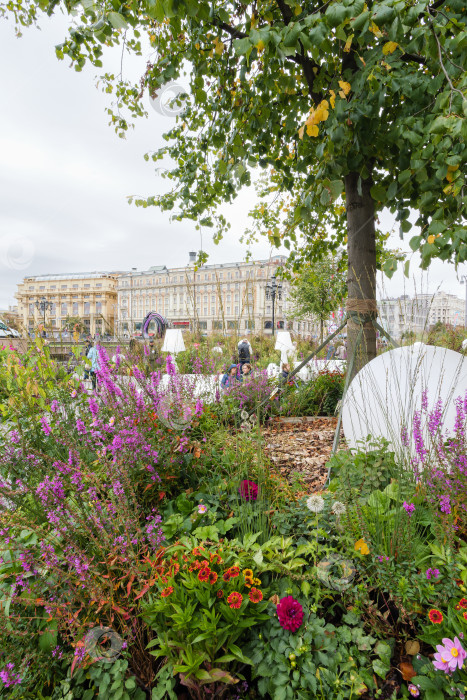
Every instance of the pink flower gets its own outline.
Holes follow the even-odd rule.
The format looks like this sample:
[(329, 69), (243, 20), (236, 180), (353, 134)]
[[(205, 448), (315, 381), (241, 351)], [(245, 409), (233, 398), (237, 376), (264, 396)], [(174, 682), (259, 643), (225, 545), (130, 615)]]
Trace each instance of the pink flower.
[(413, 697), (419, 697), (420, 693), (418, 687), (413, 684), (410, 683), (408, 686), (408, 690), (410, 695)]
[(207, 507), (205, 505), (201, 504), (199, 505), (198, 506), (198, 512), (199, 514), (203, 514), (207, 511)]
[(403, 503), (403, 507), (409, 516), (410, 518), (415, 509), (415, 505), (412, 503), (407, 503), (405, 500)]
[(238, 490), (242, 498), (247, 501), (253, 501), (257, 500), (258, 494), (258, 487), (256, 483), (247, 480), (243, 480), (240, 485)]
[(433, 663), (434, 667), (448, 674), (453, 673), (457, 667), (461, 669), (467, 654), (461, 645), (459, 640), (456, 636), (453, 641), (448, 638), (443, 638), (442, 642), (445, 645), (437, 645), (437, 652), (434, 656), (435, 660)]
[(280, 600), (277, 606), (277, 613), (281, 627), (292, 632), (297, 632), (303, 621), (303, 609), (300, 603), (291, 596), (286, 596)]

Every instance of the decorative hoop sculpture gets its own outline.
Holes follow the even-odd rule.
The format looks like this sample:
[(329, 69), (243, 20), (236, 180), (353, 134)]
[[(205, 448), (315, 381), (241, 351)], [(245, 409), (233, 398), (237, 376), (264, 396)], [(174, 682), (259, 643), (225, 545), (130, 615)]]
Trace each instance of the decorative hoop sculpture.
[(155, 312), (149, 312), (146, 316), (143, 322), (142, 327), (142, 336), (145, 340), (149, 338), (149, 333), (148, 331), (150, 323), (154, 322), (156, 326), (156, 337), (162, 338), (165, 332), (169, 325), (168, 320), (163, 317), (159, 314)]

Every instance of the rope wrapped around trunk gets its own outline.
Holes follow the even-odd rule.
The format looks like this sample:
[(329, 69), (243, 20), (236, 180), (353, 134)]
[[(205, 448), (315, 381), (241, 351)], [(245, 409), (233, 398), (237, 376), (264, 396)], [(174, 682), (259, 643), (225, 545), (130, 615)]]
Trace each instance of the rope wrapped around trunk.
[(373, 328), (373, 321), (378, 317), (378, 310), (376, 300), (372, 299), (357, 299), (353, 298), (346, 301), (346, 311), (349, 322), (357, 326), (361, 326), (365, 329)]

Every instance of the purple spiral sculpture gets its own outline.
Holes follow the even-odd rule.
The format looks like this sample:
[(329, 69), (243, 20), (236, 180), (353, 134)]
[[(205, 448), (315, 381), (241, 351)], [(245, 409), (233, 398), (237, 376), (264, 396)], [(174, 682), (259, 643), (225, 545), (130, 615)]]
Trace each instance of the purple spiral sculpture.
[(156, 330), (155, 335), (160, 338), (164, 335), (165, 331), (169, 325), (167, 320), (159, 314), (155, 312), (149, 312), (146, 316), (143, 322), (142, 327), (142, 335), (145, 339), (149, 338), (148, 328), (151, 322), (155, 322)]

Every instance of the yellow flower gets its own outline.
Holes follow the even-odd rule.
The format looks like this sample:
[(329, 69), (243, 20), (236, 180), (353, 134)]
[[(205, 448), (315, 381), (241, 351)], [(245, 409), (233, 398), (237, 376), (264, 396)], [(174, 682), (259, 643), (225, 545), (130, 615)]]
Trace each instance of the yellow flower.
[(253, 584), (256, 586), (260, 586), (261, 584), (261, 580), (257, 578), (254, 578), (253, 580)]
[(246, 569), (241, 573), (243, 573), (245, 577), (252, 578), (254, 575), (252, 570), (250, 569)]
[(357, 552), (359, 549), (362, 555), (367, 555), (369, 554), (369, 550), (368, 546), (364, 540), (363, 539), (359, 539), (355, 544), (355, 549)]
[(431, 245), (432, 244), (433, 244), (435, 240), (435, 236), (432, 234), (427, 237), (427, 243)]

